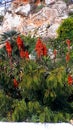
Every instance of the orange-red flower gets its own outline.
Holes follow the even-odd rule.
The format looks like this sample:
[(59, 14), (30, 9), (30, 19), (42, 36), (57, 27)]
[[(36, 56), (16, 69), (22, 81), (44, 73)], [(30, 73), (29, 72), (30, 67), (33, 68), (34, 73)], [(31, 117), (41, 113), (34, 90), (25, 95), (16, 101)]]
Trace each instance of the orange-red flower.
[(29, 55), (28, 51), (25, 51), (25, 58), (28, 59), (29, 59)]
[(40, 48), (39, 50), (38, 48), (37, 53), (38, 58), (40, 58), (43, 54), (42, 50)]
[(20, 56), (21, 58), (25, 58), (25, 51), (23, 50), (20, 51)]
[(72, 85), (73, 84), (73, 80), (71, 75), (68, 75), (68, 85)]
[(38, 58), (40, 58), (43, 54), (43, 50), (42, 52), (43, 48), (43, 44), (40, 38), (39, 38), (36, 43), (35, 50), (37, 53)]
[(20, 36), (18, 36), (16, 40), (19, 50), (24, 48), (24, 45), (22, 40)]
[(47, 45), (43, 44), (43, 56), (47, 56), (48, 51), (46, 46)]
[(42, 50), (43, 48), (43, 44), (40, 38), (39, 37), (36, 43), (35, 49), (37, 52), (38, 49)]
[(71, 42), (68, 38), (66, 41), (67, 46), (68, 44), (69, 46)]
[(54, 58), (56, 58), (57, 52), (57, 50), (55, 48), (53, 54), (54, 54)]
[(40, 58), (42, 56), (47, 56), (47, 50), (46, 45), (42, 43), (41, 39), (39, 38), (36, 43), (35, 50), (37, 53), (38, 58)]
[(70, 55), (68, 51), (66, 54), (66, 62), (69, 62), (70, 60)]
[(28, 51), (21, 50), (20, 53), (20, 57), (23, 58), (29, 59), (29, 55)]
[(18, 83), (16, 79), (14, 77), (13, 82), (13, 84), (16, 89), (18, 87)]
[(70, 49), (70, 44), (71, 42), (68, 38), (66, 41), (67, 46), (68, 44), (68, 49)]
[(10, 43), (11, 42), (7, 41), (5, 47), (6, 45), (6, 50), (8, 54), (8, 56), (11, 56), (12, 52), (12, 48)]

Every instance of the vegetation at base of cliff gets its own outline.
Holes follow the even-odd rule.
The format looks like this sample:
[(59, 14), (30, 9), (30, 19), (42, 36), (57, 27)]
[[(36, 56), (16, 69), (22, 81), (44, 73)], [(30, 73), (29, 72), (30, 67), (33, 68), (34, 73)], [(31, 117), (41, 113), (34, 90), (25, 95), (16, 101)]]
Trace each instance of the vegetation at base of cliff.
[[(66, 22), (68, 24), (67, 19), (61, 26), (59, 29), (58, 33), (59, 35), (57, 39), (48, 39), (48, 41), (43, 42), (42, 38), (31, 38), (31, 36), (26, 37), (22, 35), (17, 32), (12, 30), (12, 32), (7, 32), (2, 35), (0, 40), (5, 42), (5, 46), (1, 49), (0, 50), (0, 121), (8, 121), (23, 122), (21, 121), (30, 122), (69, 122), (70, 119), (73, 119), (73, 54), (72, 47), (73, 49), (72, 38), (72, 34), (71, 35), (67, 35), (69, 32), (72, 33), (71, 29), (71, 27), (67, 28), (67, 32), (65, 30), (65, 35), (59, 33), (62, 27), (64, 31), (66, 27), (67, 27)], [(65, 27), (63, 26), (66, 25)]]

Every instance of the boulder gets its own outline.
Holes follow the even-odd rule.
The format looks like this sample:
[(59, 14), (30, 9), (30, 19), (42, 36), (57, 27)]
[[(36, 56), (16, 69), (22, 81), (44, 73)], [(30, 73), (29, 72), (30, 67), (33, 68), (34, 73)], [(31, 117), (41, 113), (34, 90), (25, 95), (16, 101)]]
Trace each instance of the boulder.
[(72, 4), (68, 6), (68, 11), (69, 13), (73, 13), (73, 4)]
[(19, 15), (14, 14), (14, 15), (10, 13), (7, 12), (4, 18), (3, 27), (2, 25), (2, 30), (3, 32), (14, 29), (19, 28), (17, 27), (22, 26), (23, 21), (23, 17), (22, 19)]
[(48, 30), (47, 37), (54, 38), (58, 37), (57, 36), (57, 30), (60, 25), (61, 24), (56, 23), (52, 25), (51, 25), (49, 29)]
[(67, 6), (65, 2), (60, 0), (61, 1), (58, 1), (54, 4), (53, 4), (51, 8), (54, 9), (52, 8), (57, 9), (58, 15), (60, 17), (64, 17), (62, 16), (67, 15)]
[(16, 14), (24, 16), (28, 16), (31, 9), (31, 8), (30, 4), (26, 4), (25, 6), (23, 5), (18, 7), (15, 11)]
[(45, 0), (45, 4), (48, 5), (55, 3), (56, 0)]

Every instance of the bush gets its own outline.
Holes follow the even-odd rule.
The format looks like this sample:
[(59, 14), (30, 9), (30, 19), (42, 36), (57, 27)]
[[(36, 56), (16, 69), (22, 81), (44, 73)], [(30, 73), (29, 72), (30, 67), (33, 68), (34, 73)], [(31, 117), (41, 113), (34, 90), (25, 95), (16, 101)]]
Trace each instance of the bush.
[(11, 96), (10, 98), (7, 94), (6, 96), (5, 94), (1, 89), (0, 92), (0, 118), (4, 118), (0, 120), (2, 120), (6, 118), (7, 118), (7, 116), (8, 112), (12, 110), (11, 105), (12, 107), (12, 101)]
[(62, 40), (64, 40), (69, 39), (73, 41), (72, 38), (73, 40), (73, 17), (68, 17), (70, 18), (65, 19), (60, 26), (57, 32), (58, 32), (58, 38)]
[(25, 102), (26, 101), (22, 100), (21, 101), (15, 100), (13, 104), (13, 108), (14, 110), (12, 114), (12, 121), (19, 121), (17, 122), (22, 121), (26, 120), (27, 111), (27, 107)]

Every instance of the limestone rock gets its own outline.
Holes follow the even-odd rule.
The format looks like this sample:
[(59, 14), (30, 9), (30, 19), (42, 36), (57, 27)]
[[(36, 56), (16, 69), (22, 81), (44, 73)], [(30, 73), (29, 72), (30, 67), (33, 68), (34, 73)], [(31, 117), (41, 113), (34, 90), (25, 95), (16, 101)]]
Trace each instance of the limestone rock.
[(45, 4), (47, 5), (55, 3), (56, 0), (45, 0)]
[[(57, 33), (56, 33), (58, 28), (60, 25), (63, 19), (66, 19), (68, 16), (67, 6), (65, 2), (57, 0), (54, 0), (55, 2), (52, 4), (43, 6), (43, 8), (39, 8), (41, 9), (39, 11), (35, 13), (34, 10), (34, 4), (29, 4), (28, 1), (24, 0), (22, 3), (22, 0), (21, 1), (22, 5), (21, 3), (20, 5), (16, 3), (17, 4), (12, 3), (11, 6), (8, 10), (8, 11), (4, 17), (3, 24), (0, 28), (0, 35), (3, 32), (10, 30), (14, 30), (13, 29), (25, 35), (31, 34), (30, 35), (33, 37), (39, 37), (39, 36), (44, 38), (47, 37), (53, 38), (57, 37)], [(52, 2), (53, 0), (47, 0), (47, 2)], [(30, 11), (33, 10), (33, 13)], [(15, 0), (18, 1), (20, 0)], [(35, 2), (34, 0), (32, 1)]]
[(68, 11), (69, 13), (73, 13), (73, 4), (71, 4), (70, 6), (69, 4)]
[(31, 8), (30, 4), (26, 4), (25, 6), (23, 5), (17, 8), (15, 11), (16, 14), (24, 16), (28, 16), (29, 12), (30, 12)]
[(23, 19), (18, 15), (14, 14), (15, 15), (7, 13), (6, 14), (4, 18), (3, 28), (3, 32), (8, 31), (6, 30), (11, 30), (21, 25), (22, 26)]
[(67, 15), (67, 6), (65, 2), (60, 0), (61, 1), (58, 1), (54, 4), (52, 5), (52, 9), (55, 8), (53, 9), (57, 9), (57, 10), (59, 17), (64, 17), (62, 16)]
[(61, 24), (56, 23), (51, 26), (50, 27), (48, 30), (48, 37), (52, 38), (56, 38), (57, 37), (57, 33), (56, 32), (58, 28), (60, 25)]

